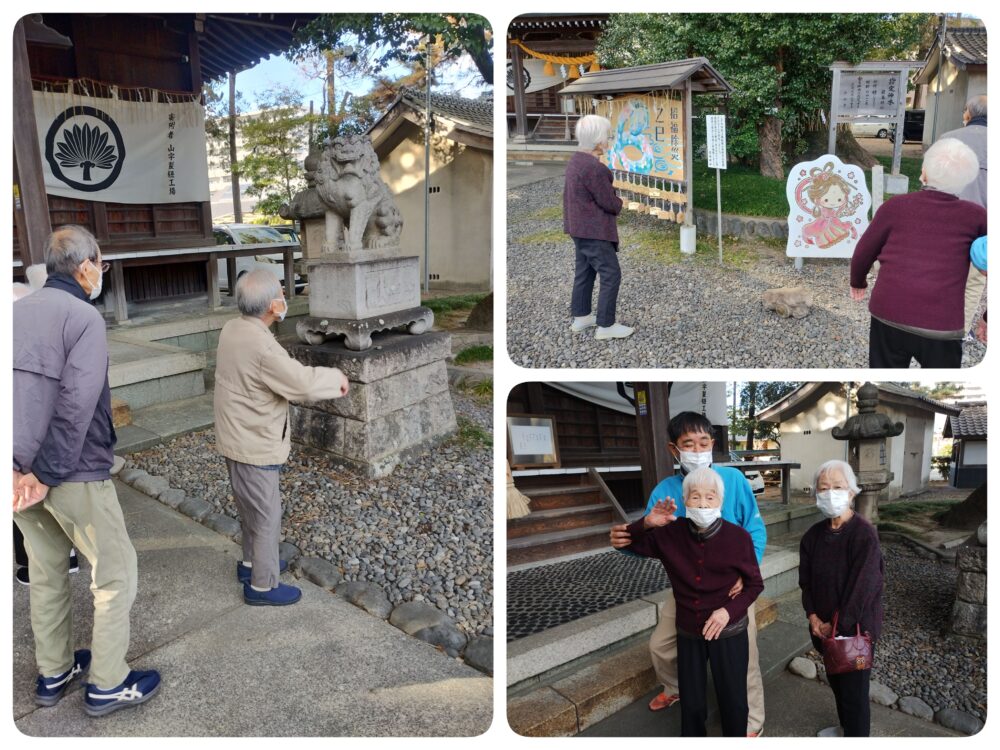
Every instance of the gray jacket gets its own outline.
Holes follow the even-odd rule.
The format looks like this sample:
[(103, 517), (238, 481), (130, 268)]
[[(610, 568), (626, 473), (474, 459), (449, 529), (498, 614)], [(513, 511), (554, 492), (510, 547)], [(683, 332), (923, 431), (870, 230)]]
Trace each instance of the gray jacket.
[(67, 482), (101, 481), (110, 478), (116, 436), (112, 423), (108, 372), (109, 358), (104, 320), (72, 277), (53, 273), (42, 289), (13, 304), (13, 468), (24, 473), (33, 472), (40, 481), (51, 487)]
[(954, 138), (968, 145), (975, 153), (979, 161), (979, 177), (971, 183), (958, 194), (959, 198), (973, 202), (985, 208), (987, 207), (987, 128), (985, 118), (975, 118), (964, 127), (944, 133), (939, 139), (948, 138)]

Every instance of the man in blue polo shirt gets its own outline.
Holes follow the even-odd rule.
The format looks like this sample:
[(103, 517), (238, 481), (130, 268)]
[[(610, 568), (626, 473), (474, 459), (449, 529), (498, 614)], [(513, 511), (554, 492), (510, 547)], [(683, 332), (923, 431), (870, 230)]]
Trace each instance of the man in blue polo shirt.
[[(652, 491), (644, 513), (649, 512), (656, 503), (669, 497), (677, 503), (676, 516), (681, 517), (686, 514), (683, 503), (682, 482), (686, 474), (702, 466), (711, 466), (714, 441), (711, 422), (703, 415), (688, 411), (677, 414), (668, 424), (668, 450), (681, 467), (681, 472), (662, 480)], [(664, 690), (649, 703), (652, 711), (662, 710), (681, 698), (678, 694), (676, 633), (676, 605), (671, 595), (666, 599), (657, 625), (650, 639), (650, 652), (658, 680), (664, 685)], [(723, 519), (741, 526), (751, 535), (758, 563), (762, 560), (766, 543), (766, 530), (750, 485), (743, 473), (733, 467), (713, 467), (724, 482)], [(748, 717), (747, 735), (753, 737), (762, 735), (764, 719), (764, 701), (756, 638), (757, 633), (753, 607), (748, 611), (749, 623), (748, 633), (750, 650), (747, 679)], [(610, 533), (612, 546), (619, 550), (631, 542), (626, 524), (613, 526)], [(730, 596), (736, 596), (742, 588), (742, 580), (735, 581)]]

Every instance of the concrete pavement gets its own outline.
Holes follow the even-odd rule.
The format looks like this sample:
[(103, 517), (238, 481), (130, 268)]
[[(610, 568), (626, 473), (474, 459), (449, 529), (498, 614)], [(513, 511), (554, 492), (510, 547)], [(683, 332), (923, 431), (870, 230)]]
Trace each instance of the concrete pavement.
[[(13, 583), (13, 705), (16, 728), (29, 736), (473, 736), (486, 732), (492, 720), (492, 680), (308, 581), (283, 577), (303, 589), (302, 602), (289, 607), (247, 607), (233, 572), (241, 551), (237, 544), (123, 484), (115, 482), (128, 528), (138, 555), (139, 592), (132, 610), (132, 636), (128, 659), (133, 668), (161, 670), (163, 681), (159, 694), (146, 704), (94, 720), (83, 713), (79, 683), (53, 708), (38, 708), (31, 699), (36, 674), (27, 589)], [(92, 613), (88, 565), (81, 559), (81, 572), (73, 577), (73, 619), (78, 648), (89, 646)]]
[(507, 189), (514, 188), (553, 177), (562, 177), (565, 173), (566, 161), (540, 161), (529, 163), (527, 154), (525, 161), (521, 162), (512, 160), (507, 162)]

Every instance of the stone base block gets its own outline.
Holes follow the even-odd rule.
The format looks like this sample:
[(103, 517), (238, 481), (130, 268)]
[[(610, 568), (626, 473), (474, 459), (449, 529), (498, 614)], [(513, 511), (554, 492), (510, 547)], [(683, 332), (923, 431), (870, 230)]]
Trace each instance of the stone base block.
[(340, 341), (314, 347), (296, 344), (289, 347), (292, 356), (304, 364), (337, 367), (350, 379), (350, 390), (346, 397), (316, 404), (293, 404), (290, 409), (293, 440), (331, 454), (337, 462), (372, 477), (386, 476), (403, 460), (453, 432), (457, 426), (448, 386), (445, 359), (450, 353), (450, 335), (443, 333), (432, 333), (415, 337), (397, 334), (376, 338), (376, 347), (362, 352), (349, 351)]
[(408, 334), (422, 334), (430, 330), (434, 321), (433, 311), (426, 307), (418, 306), (383, 314), (377, 317), (369, 317), (358, 320), (341, 318), (308, 316), (299, 320), (296, 324), (296, 332), (300, 340), (311, 345), (319, 345), (331, 339), (342, 337), (346, 348), (355, 351), (364, 351), (373, 345), (372, 337), (375, 333), (405, 328)]
[(342, 262), (335, 258), (322, 257), (306, 264), (310, 281), (310, 316), (322, 318), (359, 319), (381, 316), (395, 311), (420, 306), (419, 260), (417, 256), (384, 257), (356, 262)]

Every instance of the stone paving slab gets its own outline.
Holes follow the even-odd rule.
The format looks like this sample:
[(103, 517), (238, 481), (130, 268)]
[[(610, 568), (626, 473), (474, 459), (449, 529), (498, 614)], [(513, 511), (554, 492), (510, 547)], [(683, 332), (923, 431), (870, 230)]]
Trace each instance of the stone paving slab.
[[(78, 687), (53, 708), (35, 708), (30, 696), (36, 674), (28, 618), (27, 588), (14, 591), (14, 716), (17, 729), (30, 736), (473, 736), (486, 731), (492, 720), (492, 680), (307, 581), (295, 581), (303, 590), (302, 602), (287, 608), (251, 608), (243, 605), (233, 567), (240, 553), (239, 546), (120, 483), (116, 484), (139, 561), (139, 592), (132, 613), (133, 634), (129, 657), (134, 668), (159, 668), (164, 679), (160, 694), (149, 703), (96, 720), (85, 716)], [(87, 646), (92, 620), (87, 568), (73, 577), (75, 630), (78, 648)]]
[(133, 424), (147, 430), (165, 440), (179, 435), (209, 427), (214, 425), (213, 392), (209, 391), (204, 394), (189, 399), (150, 406), (133, 412)]

